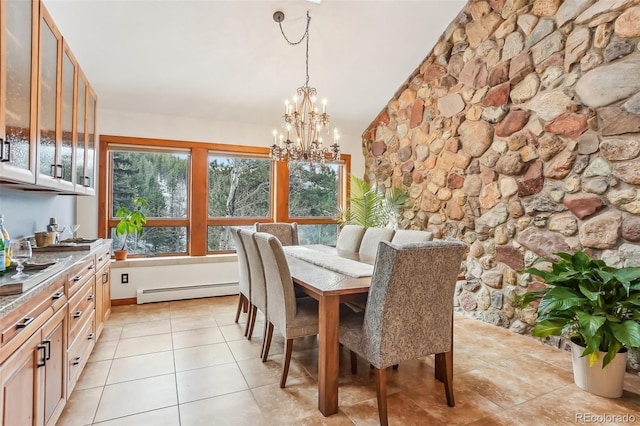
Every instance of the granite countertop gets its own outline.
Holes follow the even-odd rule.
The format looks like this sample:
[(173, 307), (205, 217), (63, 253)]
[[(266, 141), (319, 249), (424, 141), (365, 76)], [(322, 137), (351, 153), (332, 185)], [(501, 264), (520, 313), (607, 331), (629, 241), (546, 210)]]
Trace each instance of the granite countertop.
[(29, 276), (25, 279), (17, 280), (11, 278), (15, 271), (7, 271), (4, 275), (0, 276), (0, 286), (14, 284), (22, 282), (23, 292), (19, 294), (0, 296), (0, 318), (4, 317), (10, 312), (21, 304), (44, 291), (75, 264), (80, 262), (99, 251), (111, 246), (111, 240), (105, 239), (102, 244), (94, 246), (93, 249), (83, 250), (54, 252), (56, 251), (38, 252), (34, 252), (28, 264), (43, 264), (55, 262), (54, 264), (44, 269), (38, 270), (27, 270), (23, 271)]

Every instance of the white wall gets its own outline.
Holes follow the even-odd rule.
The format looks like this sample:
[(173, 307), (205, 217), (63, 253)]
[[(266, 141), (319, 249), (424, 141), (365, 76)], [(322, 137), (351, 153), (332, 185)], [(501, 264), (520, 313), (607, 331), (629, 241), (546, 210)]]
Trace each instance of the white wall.
[[(277, 122), (272, 126), (244, 123), (216, 122), (197, 118), (166, 116), (120, 111), (99, 109), (98, 133), (110, 135), (233, 144), (242, 145), (265, 146), (270, 144), (272, 131)], [(114, 271), (112, 283), (112, 299), (135, 297), (137, 290), (165, 286), (171, 287), (211, 282), (211, 277), (232, 277), (237, 269), (237, 263), (213, 263), (201, 265), (175, 265), (118, 269)], [(84, 237), (97, 237), (97, 197), (77, 197), (77, 221), (81, 226), (80, 235)], [(353, 175), (364, 176), (364, 159), (361, 149), (361, 135), (341, 134), (341, 146), (344, 153), (351, 154), (351, 168)], [(120, 284), (119, 277), (123, 272), (130, 273), (130, 282), (126, 285)]]

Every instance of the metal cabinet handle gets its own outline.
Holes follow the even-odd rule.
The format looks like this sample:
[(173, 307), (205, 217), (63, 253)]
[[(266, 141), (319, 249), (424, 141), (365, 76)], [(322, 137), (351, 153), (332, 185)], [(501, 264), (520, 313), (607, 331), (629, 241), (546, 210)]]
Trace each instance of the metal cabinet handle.
[(52, 174), (54, 178), (62, 178), (63, 174), (63, 165), (61, 164), (52, 164), (51, 166), (52, 170)]
[(78, 311), (73, 314), (73, 317), (77, 319), (78, 318), (80, 318), (83, 312), (84, 311)]
[(7, 140), (0, 138), (0, 162), (9, 162), (10, 160), (10, 142)]
[(84, 184), (85, 187), (89, 187), (90, 185), (90, 177), (88, 176), (83, 176)]
[(103, 284), (105, 284), (109, 282), (109, 271), (105, 271), (103, 274), (102, 281)]
[(93, 264), (90, 265), (86, 268), (89, 270), (93, 270), (95, 267), (95, 265)]
[(94, 299), (95, 296), (92, 294), (88, 296), (87, 299), (89, 301), (95, 300)]
[(95, 333), (91, 332), (93, 333), (90, 333), (87, 337), (88, 340), (93, 340), (95, 336)]
[(40, 344), (36, 346), (38, 351), (42, 350), (44, 351), (44, 355), (42, 357), (42, 361), (38, 361), (37, 366), (38, 368), (41, 367), (45, 366), (46, 362), (46, 347), (44, 344)]
[(77, 275), (73, 277), (73, 281), (77, 282), (81, 280), (82, 278), (82, 276), (81, 275)]
[(52, 295), (52, 300), (57, 300), (63, 297), (64, 295), (65, 294), (61, 292), (57, 292)]
[(81, 357), (77, 356), (79, 357), (75, 357), (72, 363), (73, 365), (77, 365), (80, 364), (81, 358)]
[(50, 360), (51, 356), (51, 340), (49, 339), (45, 339), (44, 341), (43, 339), (43, 344), (46, 345), (45, 358), (45, 360)]
[(20, 329), (23, 328), (24, 328), (35, 320), (35, 317), (25, 317), (22, 322), (16, 324), (16, 328)]

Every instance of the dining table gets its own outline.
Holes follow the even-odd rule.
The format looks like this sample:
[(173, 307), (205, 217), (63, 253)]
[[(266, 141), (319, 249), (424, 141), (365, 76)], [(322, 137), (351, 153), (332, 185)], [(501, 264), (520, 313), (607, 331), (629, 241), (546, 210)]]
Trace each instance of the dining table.
[(318, 376), (318, 408), (325, 417), (338, 412), (339, 346), (340, 303), (362, 300), (369, 290), (375, 257), (361, 256), (358, 253), (340, 250), (333, 247), (321, 245), (285, 246), (285, 253), (293, 282), (301, 291), (318, 301), (319, 307)]

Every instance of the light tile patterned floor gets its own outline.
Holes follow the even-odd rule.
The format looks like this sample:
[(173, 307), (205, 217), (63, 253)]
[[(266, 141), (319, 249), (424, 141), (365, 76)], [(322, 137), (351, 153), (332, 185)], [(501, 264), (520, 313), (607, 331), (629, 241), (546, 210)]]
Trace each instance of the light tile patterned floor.
[[(283, 337), (275, 335), (269, 361), (263, 364), (259, 358), (264, 322), (258, 319), (251, 342), (243, 337), (245, 315), (241, 315), (241, 324), (233, 323), (237, 296), (116, 307), (57, 425), (182, 425), (377, 425), (378, 421), (373, 375), (363, 361), (356, 376), (349, 373), (348, 352), (341, 353), (340, 412), (325, 419), (317, 409), (317, 338), (303, 338), (296, 341), (286, 390), (278, 387), (283, 347)], [(570, 355), (533, 340), (456, 314), (455, 333), (454, 384), (456, 407), (447, 407), (442, 384), (433, 379), (433, 356), (401, 364), (399, 370), (388, 371), (389, 415), (391, 425), (434, 425), (463, 424), (488, 425), (554, 425), (580, 423), (576, 415), (588, 413), (595, 415), (633, 415), (640, 424), (640, 376), (627, 374), (624, 398), (611, 400), (594, 396), (577, 388), (573, 383)]]

